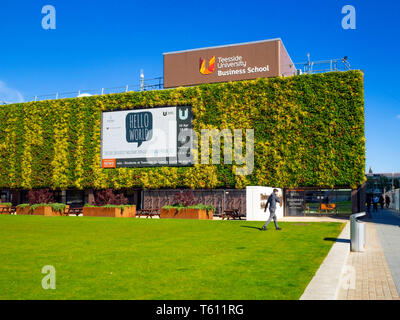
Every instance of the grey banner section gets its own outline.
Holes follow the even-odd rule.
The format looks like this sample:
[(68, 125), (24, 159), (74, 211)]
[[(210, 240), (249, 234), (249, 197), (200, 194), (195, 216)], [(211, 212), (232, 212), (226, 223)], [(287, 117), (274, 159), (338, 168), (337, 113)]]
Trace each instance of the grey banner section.
[(193, 136), (190, 137), (183, 135), (182, 139), (180, 139), (180, 134), (189, 130), (194, 129), (192, 124), (193, 120), (192, 107), (190, 106), (178, 106), (176, 114), (177, 118), (177, 165), (184, 166), (193, 165), (193, 156), (191, 152), (193, 145)]
[(180, 161), (179, 164), (176, 157), (161, 157), (159, 158), (141, 158), (121, 159), (117, 159), (116, 162), (116, 167), (143, 167), (166, 166), (189, 166), (193, 164), (190, 162), (185, 162), (187, 163)]

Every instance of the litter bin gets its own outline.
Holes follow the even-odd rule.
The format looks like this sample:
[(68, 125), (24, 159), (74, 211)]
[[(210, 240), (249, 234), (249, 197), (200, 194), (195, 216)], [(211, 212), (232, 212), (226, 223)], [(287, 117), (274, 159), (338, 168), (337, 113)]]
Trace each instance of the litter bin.
[(351, 245), (350, 247), (351, 251), (359, 252), (364, 250), (366, 241), (365, 223), (357, 219), (359, 218), (366, 215), (365, 211), (360, 213), (350, 215), (350, 231)]

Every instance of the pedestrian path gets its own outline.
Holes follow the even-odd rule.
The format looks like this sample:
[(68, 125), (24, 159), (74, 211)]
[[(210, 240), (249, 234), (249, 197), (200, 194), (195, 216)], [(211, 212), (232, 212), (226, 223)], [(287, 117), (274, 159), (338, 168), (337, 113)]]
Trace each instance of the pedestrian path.
[(399, 296), (388, 265), (386, 261), (384, 252), (381, 245), (375, 225), (374, 221), (366, 222), (366, 250), (363, 252), (350, 252), (342, 276), (338, 298), (340, 300), (399, 300)]
[(375, 224), (376, 230), (388, 265), (390, 270), (399, 295), (400, 295), (400, 214), (394, 211), (390, 210), (379, 210), (378, 213), (372, 214), (372, 218)]
[(300, 300), (334, 300), (337, 298), (340, 288), (340, 282), (344, 266), (349, 253), (350, 224), (347, 223), (336, 242), (333, 245), (327, 256), (317, 271), (315, 275), (305, 290)]
[(297, 216), (289, 217), (287, 216), (282, 218), (278, 219), (279, 221), (286, 222), (334, 222), (345, 223), (349, 221), (349, 216), (336, 216), (338, 217), (332, 216)]

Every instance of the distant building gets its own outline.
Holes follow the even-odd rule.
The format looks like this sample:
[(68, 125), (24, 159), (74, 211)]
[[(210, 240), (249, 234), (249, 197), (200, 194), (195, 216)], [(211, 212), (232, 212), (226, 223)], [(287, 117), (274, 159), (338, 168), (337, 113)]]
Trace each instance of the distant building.
[(395, 189), (400, 187), (400, 173), (373, 173), (372, 169), (371, 167), (366, 175), (367, 179), (366, 194), (381, 194), (388, 190)]

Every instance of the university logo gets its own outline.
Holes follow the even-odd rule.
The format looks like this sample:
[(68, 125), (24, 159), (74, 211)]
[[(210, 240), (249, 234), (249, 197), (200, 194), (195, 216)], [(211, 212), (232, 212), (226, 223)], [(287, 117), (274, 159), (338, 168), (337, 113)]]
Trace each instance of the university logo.
[(181, 108), (179, 111), (179, 119), (184, 121), (185, 120), (188, 118), (188, 109), (182, 110)]
[(200, 73), (206, 75), (210, 74), (214, 71), (215, 67), (215, 56), (213, 56), (208, 62), (208, 68), (206, 68), (206, 60), (200, 58)]

